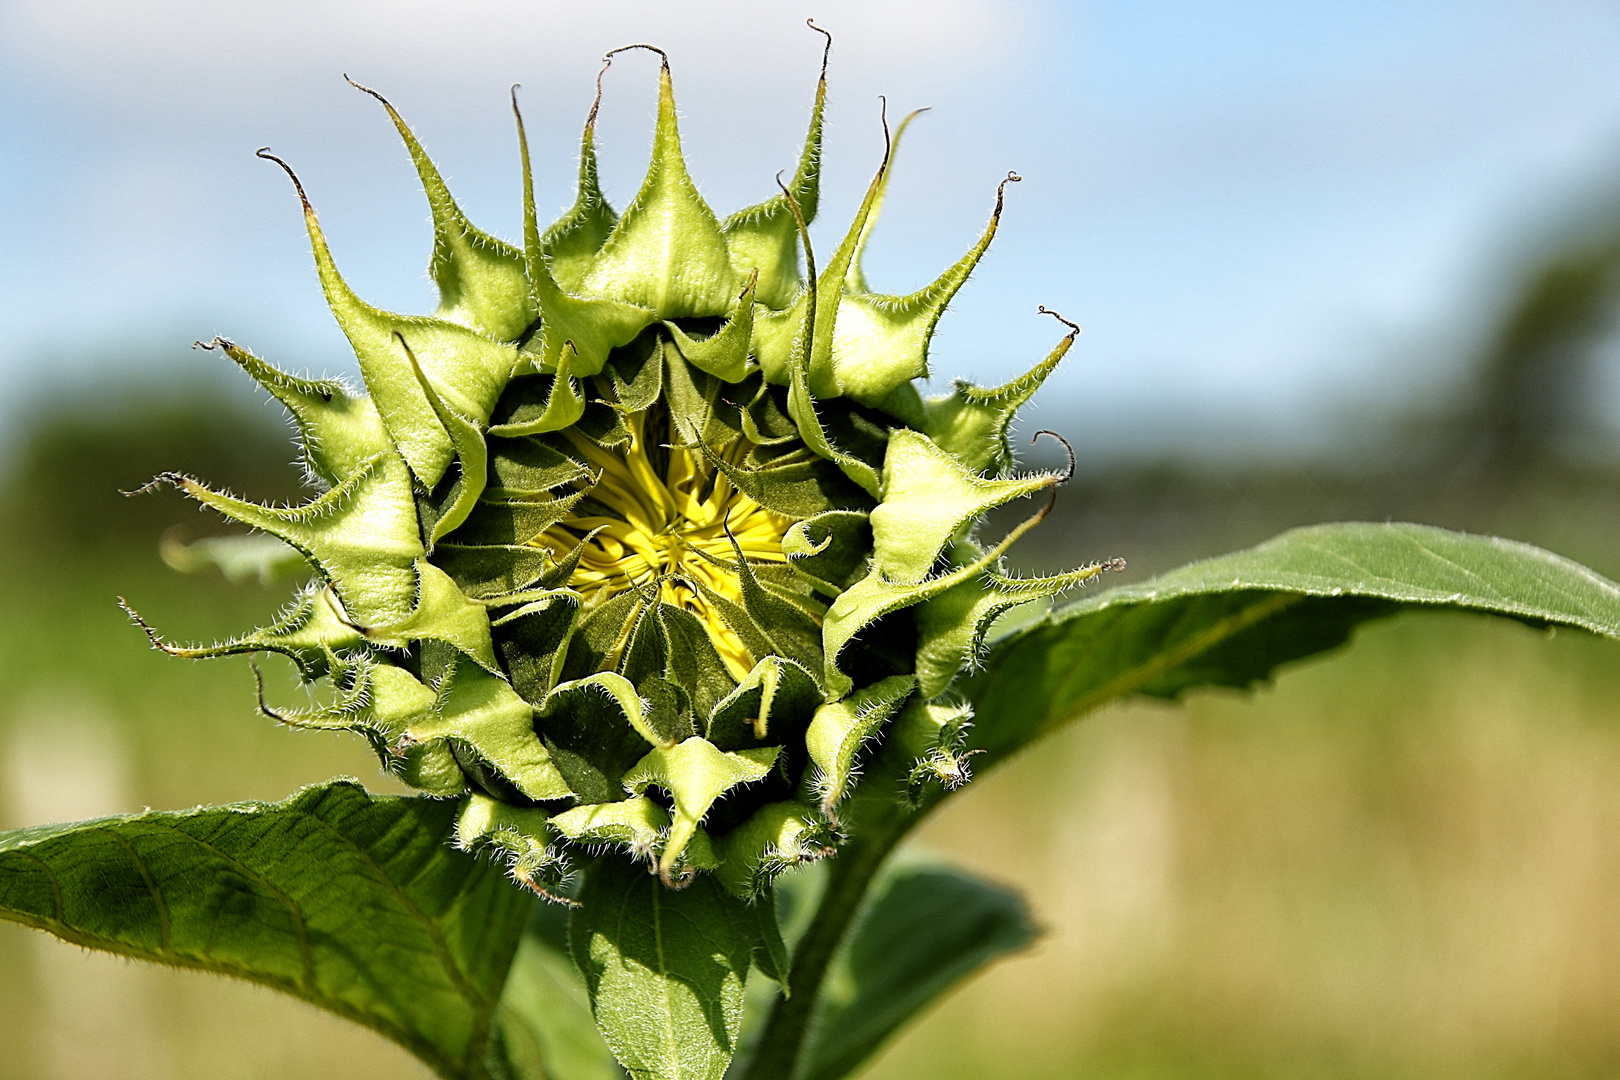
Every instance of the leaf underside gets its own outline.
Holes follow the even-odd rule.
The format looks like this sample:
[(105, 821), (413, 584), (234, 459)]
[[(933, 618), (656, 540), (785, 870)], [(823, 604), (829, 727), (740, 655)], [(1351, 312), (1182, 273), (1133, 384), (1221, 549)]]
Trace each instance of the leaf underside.
[(280, 804), (244, 803), (179, 812), (156, 812), (0, 833), (0, 918), (39, 928), (78, 944), (173, 966), (235, 976), (281, 990), (378, 1031), (403, 1045), (445, 1077), (489, 1078), (494, 1012), (534, 897), (512, 885), (495, 865), (450, 848), (454, 803), (369, 794), (354, 781), (339, 780), (306, 789)]
[(1620, 587), (1579, 564), (1527, 544), (1409, 524), (1338, 523), (1295, 529), (1254, 548), (1187, 565), (1158, 578), (1093, 594), (998, 642), (964, 688), (979, 716), (970, 744), (995, 760), (1110, 701), (1137, 695), (1169, 699), (1200, 686), (1247, 688), (1267, 679), (1280, 665), (1337, 648), (1363, 623), (1405, 609), (1456, 609), (1503, 615), (1537, 626), (1569, 626), (1611, 637), (1620, 636)]
[(720, 1080), (734, 1052), (741, 1025), (744, 985), (759, 934), (757, 922), (747, 905), (720, 886), (711, 875), (697, 875), (685, 890), (668, 889), (646, 868), (619, 858), (600, 858), (587, 873), (570, 926), (571, 951), (585, 979), (598, 1023), (618, 1059), (635, 1080)]

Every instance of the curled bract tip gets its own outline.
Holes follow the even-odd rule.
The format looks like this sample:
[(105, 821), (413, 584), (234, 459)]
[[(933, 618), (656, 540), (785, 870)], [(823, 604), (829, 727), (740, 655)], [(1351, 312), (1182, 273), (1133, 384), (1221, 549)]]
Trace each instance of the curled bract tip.
[[(1020, 182), (1024, 179), (1014, 171), (1009, 171), (1004, 179), (998, 185), (995, 206), (992, 217), (998, 222), (1004, 209), (1005, 193), (1008, 184)], [(920, 112), (925, 110), (917, 110)]]
[(274, 154), (269, 146), (264, 146), (255, 151), (255, 157), (275, 163), (283, 169), (292, 181), (302, 204), (307, 211), (311, 206), (301, 182), (293, 169), (286, 161)]
[(595, 92), (592, 104), (587, 116), (585, 127), (588, 132), (594, 129), (603, 96), (603, 80), (606, 73), (611, 66), (611, 53), (604, 58), (595, 80)]
[(534, 893), (542, 899), (570, 909), (577, 909), (583, 906), (579, 901), (545, 887), (528, 871), (513, 869), (512, 876), (514, 882)]
[(1041, 436), (1048, 436), (1060, 442), (1066, 451), (1068, 458), (1068, 465), (1066, 475), (1058, 482), (1062, 483), (1072, 479), (1076, 470), (1076, 455), (1070, 443), (1057, 432), (1047, 429), (1042, 429), (1035, 432), (1031, 438), (1031, 445), (1035, 444)]
[(1043, 429), (1034, 433), (1031, 439), (1032, 446), (1042, 435), (1054, 438), (1062, 444), (1068, 456), (1068, 466), (1065, 475), (1054, 480), (1049, 491), (1047, 501), (1034, 517), (1036, 521), (1043, 520), (1054, 507), (1059, 487), (1072, 478), (1076, 470), (1076, 456), (1070, 443), (1060, 435), (1048, 429)]
[(266, 697), (263, 676), (256, 657), (249, 656), (249, 666), (255, 681), (257, 708), (262, 715), (279, 723), (288, 723), (288, 717), (272, 708), (268, 705)]
[(691, 885), (695, 879), (697, 872), (695, 868), (689, 867), (684, 868), (679, 874), (671, 874), (669, 868), (659, 865), (649, 868), (649, 872), (656, 873), (663, 885), (673, 891), (682, 891)]
[(831, 47), (833, 43), (833, 38), (830, 32), (814, 23), (814, 17), (806, 18), (806, 26), (816, 32), (824, 35), (825, 39), (820, 78), (825, 83)]
[(1071, 339), (1076, 336), (1081, 332), (1080, 326), (1076, 323), (1066, 318), (1054, 310), (1048, 308), (1044, 305), (1038, 305), (1038, 313), (1043, 314), (1050, 315), (1070, 328), (1070, 334), (1068, 335)]
[(668, 69), (670, 65), (668, 54), (662, 49), (654, 45), (643, 43), (634, 43), (612, 49), (604, 54), (604, 63), (610, 63), (613, 56), (623, 52), (640, 49), (651, 51), (661, 56), (663, 68)]

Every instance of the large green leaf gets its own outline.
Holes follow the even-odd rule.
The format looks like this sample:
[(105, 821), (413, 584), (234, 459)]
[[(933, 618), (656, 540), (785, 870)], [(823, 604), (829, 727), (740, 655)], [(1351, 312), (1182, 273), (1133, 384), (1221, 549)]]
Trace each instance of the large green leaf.
[(617, 856), (599, 859), (588, 871), (569, 930), (574, 958), (584, 975), (597, 1023), (621, 1063), (636, 1080), (720, 1080), (734, 1054), (741, 1023), (745, 981), (759, 933), (758, 921), (745, 903), (722, 888), (711, 874), (698, 874), (684, 890), (668, 888), (645, 868)]
[(1266, 678), (1279, 666), (1344, 644), (1358, 624), (1408, 607), (1462, 609), (1509, 616), (1535, 625), (1572, 626), (1612, 637), (1620, 636), (1620, 587), (1579, 564), (1523, 543), (1408, 524), (1343, 523), (1295, 529), (1251, 549), (1188, 565), (1153, 580), (1100, 592), (1063, 608), (997, 644), (964, 688), (978, 713), (970, 744), (997, 758), (1113, 699), (1134, 695), (1170, 698), (1196, 686), (1248, 687)]
[(909, 1019), (959, 981), (1006, 954), (1025, 948), (1039, 933), (1020, 895), (1005, 888), (944, 867), (901, 867), (880, 877), (870, 895), (869, 906), (827, 976), (820, 1008), (799, 1074), (800, 1080), (837, 1080), (852, 1073)]
[(340, 780), (306, 789), (280, 804), (244, 803), (179, 812), (156, 812), (0, 833), (0, 917), (43, 929), (71, 942), (154, 962), (236, 976), (290, 993), (369, 1027), (406, 1046), (446, 1078), (490, 1077), (491, 1020), (534, 897), (506, 881), (498, 866), (451, 849), (447, 839), (454, 823), (455, 803), (369, 794), (354, 781)]

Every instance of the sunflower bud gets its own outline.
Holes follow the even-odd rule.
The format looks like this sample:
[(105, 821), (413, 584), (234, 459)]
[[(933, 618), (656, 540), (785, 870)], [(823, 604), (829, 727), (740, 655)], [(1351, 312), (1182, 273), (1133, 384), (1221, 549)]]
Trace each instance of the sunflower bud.
[[(876, 748), (899, 760), (897, 798), (968, 777), (961, 746), (970, 718), (950, 689), (1002, 612), (1086, 582), (1104, 566), (1033, 580), (1003, 573), (1003, 553), (1041, 514), (989, 546), (973, 537), (985, 512), (1024, 496), (1049, 496), (1061, 474), (1013, 475), (1007, 431), (1016, 414), (1070, 347), (1073, 331), (1029, 374), (993, 390), (960, 383), (943, 399), (918, 394), (934, 326), (994, 236), (1003, 198), (976, 245), (936, 281), (908, 296), (871, 292), (859, 264), (886, 188), (887, 155), (842, 241), (819, 270), (805, 229), (817, 210), (825, 63), (798, 169), (775, 197), (720, 220), (701, 199), (684, 165), (668, 61), (663, 62), (652, 161), (641, 189), (620, 215), (598, 190), (593, 109), (582, 140), (577, 201), (557, 223), (539, 228), (523, 131), (525, 238), (518, 248), (470, 224), (408, 126), (380, 95), (415, 163), (432, 209), (437, 313), (401, 316), (366, 305), (344, 282), (301, 185), (297, 186), (324, 293), (358, 360), (368, 394), (285, 374), (227, 340), (213, 343), (291, 411), (319, 494), (301, 507), (256, 506), (178, 474), (162, 477), (208, 506), (285, 544), (264, 558), (306, 562), (311, 580), (275, 624), (209, 647), (154, 643), (193, 658), (274, 650), (330, 689), (324, 707), (269, 713), (289, 725), (353, 730), (368, 738), (388, 770), (430, 795), (462, 800), (458, 842), (505, 852), (516, 880), (552, 893), (578, 850), (607, 850), (645, 861), (673, 886), (705, 871), (747, 896), (785, 867), (829, 853), (838, 841), (838, 809)], [(194, 565), (222, 547), (170, 552), (172, 565)]]

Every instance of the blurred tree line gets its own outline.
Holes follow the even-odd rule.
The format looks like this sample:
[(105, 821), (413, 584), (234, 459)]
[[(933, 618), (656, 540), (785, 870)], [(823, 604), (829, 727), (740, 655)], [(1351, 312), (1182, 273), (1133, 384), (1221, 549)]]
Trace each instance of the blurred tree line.
[(1498, 533), (1551, 548), (1620, 577), (1620, 402), (1605, 398), (1605, 363), (1613, 361), (1620, 323), (1620, 196), (1596, 199), (1502, 266), (1495, 296), (1475, 308), (1482, 313), (1479, 325), (1451, 327), (1449, 337), (1474, 342), (1439, 405), (1399, 404), (1386, 415), (1361, 420), (1378, 428), (1372, 453), (1349, 451), (1300, 463), (1281, 455), (1238, 463), (1152, 460), (1078, 476), (1059, 501), (1053, 525), (1026, 540), (1023, 553), (1043, 568), (1057, 568), (1077, 551), (1096, 558), (1122, 554), (1133, 562), (1132, 577), (1168, 569), (1183, 561), (1259, 541), (1282, 529), (1324, 520), (1410, 520), (1470, 531)]
[(1620, 294), (1620, 202), (1589, 215), (1566, 243), (1558, 245), (1523, 269), (1473, 367), (1471, 383), (1458, 402), (1450, 445), (1443, 450), (1461, 468), (1489, 477), (1518, 476), (1557, 465), (1563, 437), (1594, 422), (1592, 392), (1599, 378), (1596, 361), (1614, 333), (1616, 301)]
[(158, 537), (172, 527), (194, 522), (199, 530), (216, 529), (219, 520), (205, 521), (179, 495), (162, 488), (132, 496), (160, 472), (175, 471), (205, 478), (211, 483), (261, 500), (282, 501), (298, 497), (299, 487), (291, 433), (267, 408), (256, 408), (243, 397), (187, 388), (166, 371), (172, 385), (125, 385), (89, 398), (44, 400), (30, 410), (0, 489), (0, 509), (10, 544), (59, 557), (116, 557), (144, 552), (155, 556)]

